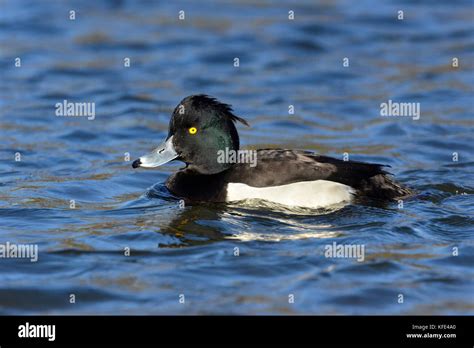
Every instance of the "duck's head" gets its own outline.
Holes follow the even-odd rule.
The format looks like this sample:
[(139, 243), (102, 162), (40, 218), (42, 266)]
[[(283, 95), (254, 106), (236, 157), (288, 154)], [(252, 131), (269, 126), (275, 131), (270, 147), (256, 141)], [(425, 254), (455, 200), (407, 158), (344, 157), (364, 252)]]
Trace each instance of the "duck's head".
[(179, 160), (186, 163), (187, 167), (201, 174), (213, 174), (221, 172), (229, 168), (233, 164), (227, 163), (219, 163), (218, 158), (219, 151), (232, 150), (238, 151), (239, 147), (239, 137), (234, 122), (239, 121), (248, 126), (247, 122), (243, 119), (234, 115), (230, 105), (220, 103), (214, 98), (204, 95), (193, 95), (183, 99), (174, 110), (170, 120), (168, 136), (162, 144), (150, 153), (141, 157), (133, 162), (132, 167), (157, 167), (173, 160)]

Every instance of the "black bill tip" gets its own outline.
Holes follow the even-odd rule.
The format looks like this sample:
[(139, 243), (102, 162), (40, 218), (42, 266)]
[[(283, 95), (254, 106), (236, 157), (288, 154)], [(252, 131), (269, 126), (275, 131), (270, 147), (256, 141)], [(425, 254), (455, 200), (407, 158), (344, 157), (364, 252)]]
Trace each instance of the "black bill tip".
[(135, 168), (136, 168), (140, 167), (141, 163), (140, 159), (135, 160), (132, 164), (132, 167)]

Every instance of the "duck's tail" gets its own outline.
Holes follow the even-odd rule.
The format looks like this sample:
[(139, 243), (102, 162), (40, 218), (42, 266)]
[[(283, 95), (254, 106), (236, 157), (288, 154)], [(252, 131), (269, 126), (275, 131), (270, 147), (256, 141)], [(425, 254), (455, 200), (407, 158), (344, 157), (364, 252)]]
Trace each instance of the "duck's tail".
[(328, 177), (329, 180), (337, 181), (355, 188), (360, 196), (364, 196), (382, 200), (393, 200), (402, 199), (412, 195), (416, 192), (403, 186), (392, 179), (391, 174), (384, 169), (390, 166), (380, 164), (355, 161), (344, 161), (324, 156), (312, 156), (319, 164), (326, 163), (333, 165), (336, 169)]
[(357, 188), (360, 192), (363, 195), (379, 199), (388, 200), (397, 200), (405, 198), (412, 196), (415, 192), (408, 188), (401, 185), (391, 178), (389, 173), (382, 173), (371, 177), (366, 180), (362, 181), (359, 187)]

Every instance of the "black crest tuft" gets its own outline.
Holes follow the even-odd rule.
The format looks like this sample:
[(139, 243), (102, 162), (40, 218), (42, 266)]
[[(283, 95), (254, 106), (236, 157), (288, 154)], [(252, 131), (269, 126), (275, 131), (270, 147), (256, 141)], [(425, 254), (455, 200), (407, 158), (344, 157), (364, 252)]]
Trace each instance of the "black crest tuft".
[(216, 98), (203, 94), (193, 95), (188, 97), (183, 100), (183, 105), (186, 100), (188, 100), (193, 108), (199, 110), (211, 110), (220, 114), (220, 115), (229, 119), (234, 123), (238, 121), (247, 126), (249, 126), (248, 122), (244, 119), (235, 115), (231, 106), (231, 105), (219, 102)]

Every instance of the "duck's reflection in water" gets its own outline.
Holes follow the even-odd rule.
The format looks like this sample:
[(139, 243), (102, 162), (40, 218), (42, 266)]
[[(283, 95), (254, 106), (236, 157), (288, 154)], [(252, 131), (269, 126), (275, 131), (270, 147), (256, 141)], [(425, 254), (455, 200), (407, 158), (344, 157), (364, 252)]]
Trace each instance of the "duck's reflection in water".
[[(335, 206), (328, 209), (313, 209), (293, 207), (288, 207), (268, 202), (255, 200), (240, 202), (236, 204), (215, 204), (183, 205), (179, 200), (168, 197), (166, 206), (160, 208), (168, 210), (168, 214), (146, 214), (136, 219), (136, 224), (141, 227), (152, 228), (161, 234), (171, 236), (179, 241), (178, 243), (160, 244), (159, 247), (177, 248), (207, 244), (231, 239), (245, 241), (263, 241), (276, 242), (282, 240), (292, 240), (312, 238), (333, 238), (342, 235), (341, 231), (335, 230), (334, 226), (326, 221), (324, 217), (343, 208), (345, 206)], [(156, 192), (146, 194), (150, 198), (155, 198)]]

